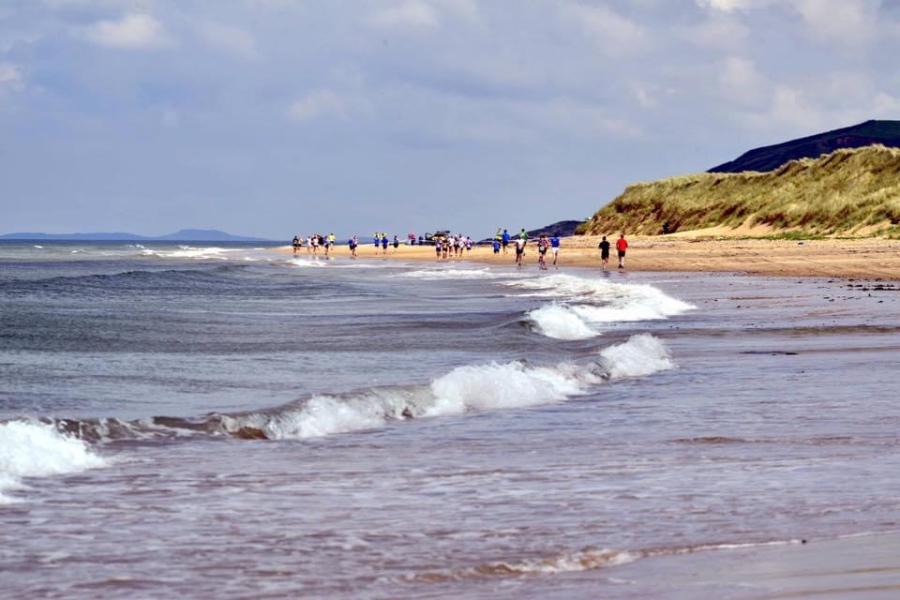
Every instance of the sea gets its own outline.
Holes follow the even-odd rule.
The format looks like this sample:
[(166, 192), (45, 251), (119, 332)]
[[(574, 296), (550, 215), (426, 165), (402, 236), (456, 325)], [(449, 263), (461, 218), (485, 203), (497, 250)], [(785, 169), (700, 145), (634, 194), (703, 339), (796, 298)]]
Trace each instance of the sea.
[(762, 597), (763, 583), (718, 577), (674, 585), (655, 564), (676, 569), (681, 556), (702, 553), (710, 564), (737, 549), (799, 544), (900, 530), (899, 292), (891, 282), (763, 277), (737, 273), (676, 273), (565, 267), (544, 271), (466, 261), (418, 262), (359, 258), (281, 254), (257, 244), (65, 242), (0, 242), (0, 578), (3, 598), (637, 598)]

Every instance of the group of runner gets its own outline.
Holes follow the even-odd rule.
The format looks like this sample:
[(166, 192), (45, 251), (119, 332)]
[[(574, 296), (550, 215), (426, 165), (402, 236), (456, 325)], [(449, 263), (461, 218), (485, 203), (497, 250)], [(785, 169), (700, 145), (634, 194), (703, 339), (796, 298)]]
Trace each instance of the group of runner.
[[(514, 237), (510, 235), (507, 229), (498, 228), (492, 241), (492, 245), (494, 254), (502, 253), (507, 254), (509, 244), (515, 245), (516, 263), (519, 268), (523, 267), (523, 260), (528, 239), (528, 235), (524, 228)], [(546, 253), (550, 250), (553, 256), (552, 265), (557, 268), (558, 257), (560, 246), (559, 234), (555, 233), (551, 236), (544, 234), (540, 235), (537, 242), (538, 252), (538, 262), (541, 270), (547, 270)]]
[[(625, 268), (625, 259), (628, 243), (625, 238), (624, 234), (620, 234), (620, 238), (616, 241), (616, 246), (618, 261), (618, 268), (623, 269)], [(611, 245), (606, 236), (602, 236), (602, 239), (598, 246), (601, 253), (602, 270), (606, 270), (609, 262)]]
[[(492, 242), (493, 254), (507, 254), (509, 245), (515, 246), (515, 261), (518, 267), (522, 267), (528, 235), (523, 227), (515, 236), (510, 235), (507, 229), (498, 228)], [(445, 260), (452, 257), (461, 257), (472, 250), (475, 240), (462, 234), (434, 238), (435, 251), (438, 260)], [(319, 248), (323, 248), (324, 254), (328, 256), (336, 241), (335, 234), (331, 233), (327, 236), (314, 234), (304, 239), (299, 235), (295, 235), (292, 242), (294, 256), (305, 245), (308, 254), (318, 254)], [(552, 253), (552, 266), (557, 267), (560, 244), (559, 234), (555, 233), (553, 235), (541, 234), (537, 241), (539, 269), (548, 270), (546, 258), (548, 251)], [(374, 245), (377, 255), (379, 251), (387, 255), (389, 245), (396, 252), (400, 244), (399, 237), (395, 235), (390, 240), (386, 233), (376, 232), (374, 236)], [(628, 243), (623, 233), (615, 243), (618, 260), (618, 268), (624, 269)], [(608, 268), (612, 244), (603, 235), (599, 247), (603, 271)], [(348, 240), (351, 257), (356, 258), (360, 240), (356, 235)]]
[[(382, 254), (387, 254), (388, 248), (390, 245), (392, 247), (394, 252), (396, 252), (400, 244), (399, 238), (396, 234), (390, 241), (386, 233), (380, 232), (375, 232), (373, 239), (376, 256), (381, 248)], [(351, 246), (351, 251), (354, 256), (356, 255)]]
[(336, 239), (334, 234), (330, 233), (327, 237), (320, 234), (314, 234), (304, 239), (298, 234), (293, 237), (292, 244), (294, 255), (298, 254), (301, 248), (305, 245), (308, 254), (318, 254), (319, 247), (323, 248), (325, 255), (329, 255), (330, 251), (334, 246)]
[(461, 257), (466, 253), (471, 251), (475, 243), (474, 239), (462, 234), (458, 234), (444, 237), (435, 237), (434, 240), (436, 255), (438, 260), (447, 259), (451, 257)]

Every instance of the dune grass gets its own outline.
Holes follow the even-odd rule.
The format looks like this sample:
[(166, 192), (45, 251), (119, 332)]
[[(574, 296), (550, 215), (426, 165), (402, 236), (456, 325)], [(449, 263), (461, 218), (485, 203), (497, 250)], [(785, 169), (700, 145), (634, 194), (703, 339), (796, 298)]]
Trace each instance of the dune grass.
[(659, 235), (666, 223), (670, 232), (722, 227), (730, 228), (768, 226), (765, 235), (777, 235), (781, 232), (794, 231), (798, 238), (805, 235), (896, 235), (900, 222), (900, 149), (876, 145), (863, 148), (839, 150), (816, 159), (803, 159), (790, 162), (771, 172), (705, 173), (680, 176), (654, 182), (634, 184), (580, 227), (577, 233), (596, 235), (622, 231), (632, 234)]

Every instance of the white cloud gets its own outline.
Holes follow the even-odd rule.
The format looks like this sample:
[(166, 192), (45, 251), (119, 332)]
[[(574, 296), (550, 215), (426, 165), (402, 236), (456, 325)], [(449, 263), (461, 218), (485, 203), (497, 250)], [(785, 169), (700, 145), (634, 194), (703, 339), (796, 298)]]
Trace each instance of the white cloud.
[[(753, 9), (760, 9), (777, 2), (779, 0), (696, 0), (696, 4), (702, 8), (709, 8), (715, 10), (726, 12), (732, 12)], [(792, 0), (786, 0), (789, 2)]]
[(240, 28), (210, 22), (203, 25), (200, 31), (204, 40), (212, 46), (240, 57), (250, 59), (257, 57), (255, 40), (252, 35)]
[(695, 0), (700, 7), (727, 13), (764, 9), (771, 6), (788, 8), (800, 16), (813, 36), (844, 45), (856, 45), (872, 40), (876, 29), (880, 0)]
[(723, 61), (719, 74), (719, 83), (720, 89), (725, 97), (740, 104), (755, 104), (764, 100), (767, 83), (766, 79), (759, 71), (754, 61), (742, 57), (730, 56)]
[(780, 85), (774, 91), (771, 108), (768, 116), (770, 121), (800, 128), (811, 129), (822, 128), (823, 120), (819, 111), (806, 99), (801, 91), (790, 86)]
[(749, 33), (748, 28), (735, 18), (730, 16), (723, 16), (710, 19), (699, 24), (688, 27), (682, 32), (683, 39), (692, 45), (702, 48), (722, 49), (734, 51), (742, 47)]
[(309, 93), (303, 98), (292, 103), (288, 110), (288, 118), (297, 121), (307, 121), (315, 119), (321, 116), (329, 115), (346, 118), (347, 114), (348, 102), (341, 96), (331, 90), (321, 89)]
[(406, 1), (382, 9), (374, 13), (371, 17), (371, 22), (379, 27), (412, 30), (426, 30), (438, 28), (440, 21), (440, 16), (438, 11), (432, 4), (419, 0), (404, 0)]
[(86, 31), (87, 38), (94, 43), (107, 47), (133, 49), (152, 48), (168, 45), (170, 41), (162, 24), (150, 15), (134, 13), (124, 16), (118, 20), (106, 20), (100, 21), (88, 27)]
[(0, 85), (15, 85), (21, 81), (21, 70), (15, 65), (8, 63), (0, 63)]
[(833, 41), (846, 44), (858, 44), (872, 39), (875, 28), (875, 19), (877, 11), (877, 4), (867, 0), (795, 0), (796, 8), (814, 35)]
[(594, 5), (590, 6), (574, 3), (559, 4), (560, 17), (565, 21), (576, 24), (581, 29), (584, 36), (602, 49), (605, 54), (616, 57), (632, 54), (645, 50), (648, 45), (648, 34), (643, 26), (617, 13), (604, 5)]

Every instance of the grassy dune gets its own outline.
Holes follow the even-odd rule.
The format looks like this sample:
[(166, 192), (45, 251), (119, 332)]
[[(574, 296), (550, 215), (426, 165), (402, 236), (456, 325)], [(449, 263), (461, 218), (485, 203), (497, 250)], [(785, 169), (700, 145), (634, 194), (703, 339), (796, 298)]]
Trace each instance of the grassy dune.
[(771, 172), (707, 173), (680, 176), (654, 182), (631, 185), (611, 203), (601, 209), (577, 231), (583, 234), (609, 234), (621, 231), (631, 234), (655, 235), (662, 232), (665, 223), (671, 233), (714, 228), (754, 236), (895, 236), (900, 235), (900, 149), (877, 145), (863, 148), (839, 150), (819, 158), (792, 161)]

